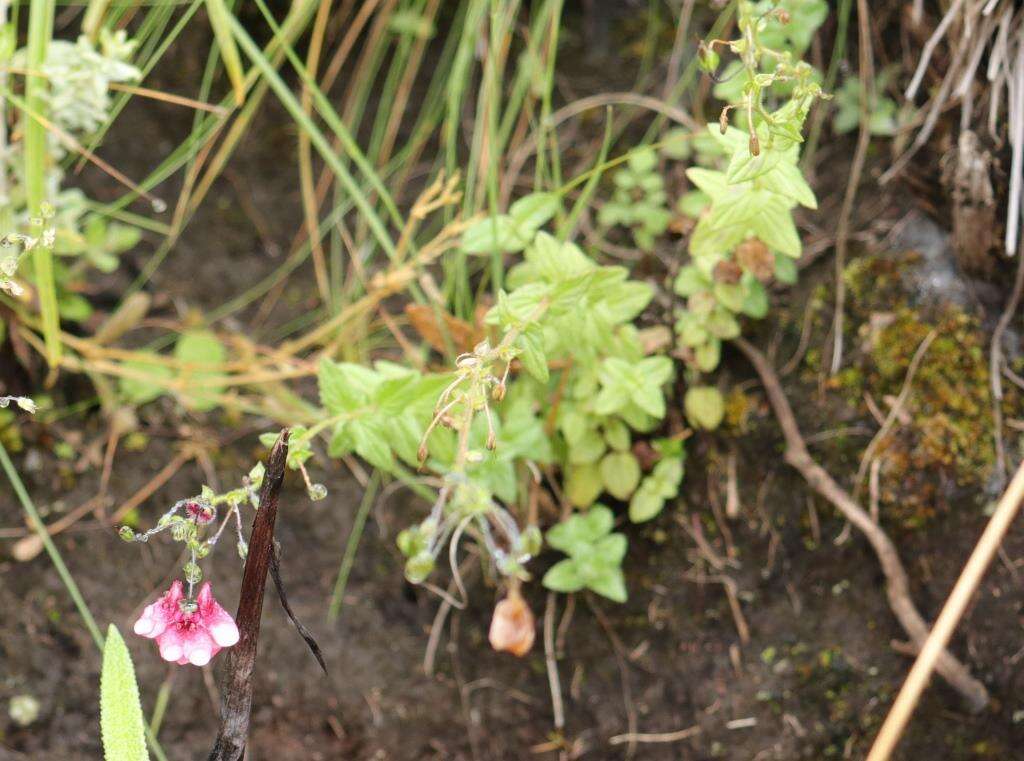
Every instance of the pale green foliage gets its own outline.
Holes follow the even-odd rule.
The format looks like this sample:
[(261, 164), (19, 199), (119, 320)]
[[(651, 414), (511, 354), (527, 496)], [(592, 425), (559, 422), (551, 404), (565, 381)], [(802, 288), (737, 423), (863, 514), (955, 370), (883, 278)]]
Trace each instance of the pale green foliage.
[[(66, 132), (84, 134), (93, 132), (105, 123), (111, 108), (110, 83), (137, 81), (142, 73), (128, 61), (135, 48), (135, 43), (127, 38), (124, 29), (112, 33), (106, 27), (100, 31), (100, 50), (83, 34), (76, 42), (54, 39), (50, 41), (43, 70), (50, 84), (46, 95), (49, 118)], [(19, 51), (14, 58), (14, 66), (25, 66), (24, 51)]]
[(153, 354), (151, 361), (148, 357), (124, 362), (125, 376), (120, 379), (120, 391), (125, 398), (135, 404), (145, 404), (168, 392), (168, 384), (172, 382), (184, 384), (190, 390), (180, 392), (177, 397), (184, 406), (197, 411), (208, 411), (218, 405), (217, 395), (223, 391), (223, 373), (210, 367), (222, 364), (227, 356), (226, 349), (213, 332), (205, 330), (192, 330), (181, 333), (175, 345), (173, 357), (181, 366), (173, 367), (161, 359), (161, 355)]
[[(876, 93), (874, 103), (869, 105), (868, 124), (870, 134), (878, 136), (893, 136), (900, 124), (899, 108), (893, 99), (882, 94), (887, 84), (891, 80), (895, 69), (889, 67), (875, 78), (874, 85)], [(861, 112), (862, 85), (858, 77), (849, 75), (834, 96), (835, 114), (833, 121), (833, 128), (838, 135), (854, 131), (859, 127)]]
[[(597, 219), (604, 228), (621, 225), (629, 228), (637, 246), (643, 250), (652, 250), (656, 237), (665, 232), (671, 219), (671, 213), (667, 206), (667, 195), (664, 188), (664, 181), (658, 170), (658, 156), (652, 148), (642, 148), (634, 151), (630, 156), (625, 167), (615, 172), (613, 178), (615, 189), (612, 199), (602, 206)], [(669, 152), (680, 153), (678, 136), (670, 145)]]
[[(827, 15), (827, 6), (819, 0), (789, 1), (778, 4), (741, 2), (739, 22), (741, 37), (728, 45), (739, 56), (733, 78), (744, 83), (738, 93), (716, 88), (716, 94), (737, 99), (731, 105), (746, 130), (724, 123), (708, 125), (707, 134), (716, 144), (714, 151), (702, 142), (705, 166), (691, 167), (686, 174), (698, 191), (682, 199), (679, 210), (698, 219), (689, 242), (690, 263), (680, 269), (675, 282), (675, 292), (687, 300), (685, 309), (677, 314), (676, 333), (690, 365), (696, 372), (712, 372), (720, 362), (721, 342), (740, 335), (740, 317), (763, 318), (770, 307), (766, 285), (772, 278), (784, 283), (794, 283), (802, 245), (791, 211), (798, 206), (814, 209), (817, 202), (798, 165), (803, 123), (820, 88), (809, 66), (792, 58), (805, 50), (814, 31)], [(723, 404), (719, 390), (709, 386), (688, 392), (685, 405), (689, 421), (699, 428), (714, 428), (721, 422)], [(765, 101), (776, 84), (785, 84), (786, 101), (770, 112)], [(773, 7), (784, 9), (790, 18), (785, 25)]]
[(626, 535), (611, 532), (614, 522), (612, 511), (604, 505), (596, 504), (586, 511), (573, 516), (549, 530), (546, 538), (550, 546), (570, 556), (556, 564), (544, 575), (543, 583), (547, 588), (561, 592), (572, 592), (589, 589), (616, 602), (625, 602), (627, 595), (621, 564), (627, 549)]
[(104, 646), (100, 688), (100, 722), (105, 761), (148, 761), (149, 757), (146, 747), (145, 726), (135, 674), (130, 654), (116, 626), (110, 624)]
[[(112, 32), (104, 28), (100, 31), (98, 47), (84, 35), (74, 42), (58, 39), (49, 42), (42, 70), (48, 80), (43, 93), (46, 109), (45, 116), (56, 128), (47, 133), (47, 151), (50, 156), (45, 172), (46, 195), (55, 208), (53, 253), (61, 257), (54, 264), (57, 308), (62, 319), (75, 322), (85, 321), (92, 313), (92, 306), (73, 287), (83, 275), (86, 266), (108, 274), (117, 268), (120, 254), (134, 247), (142, 236), (137, 228), (107, 219), (89, 211), (89, 202), (82, 190), (60, 187), (65, 183), (61, 160), (67, 151), (66, 138), (82, 138), (95, 132), (108, 121), (113, 104), (110, 83), (137, 81), (142, 73), (129, 62), (136, 43), (128, 39), (124, 30)], [(24, 155), (22, 142), (15, 142), (7, 147), (4, 163), (0, 169), (7, 174), (0, 213), (15, 229), (1, 232), (9, 234), (32, 229), (24, 179)], [(27, 67), (27, 52), (22, 48), (11, 57), (12, 66)]]

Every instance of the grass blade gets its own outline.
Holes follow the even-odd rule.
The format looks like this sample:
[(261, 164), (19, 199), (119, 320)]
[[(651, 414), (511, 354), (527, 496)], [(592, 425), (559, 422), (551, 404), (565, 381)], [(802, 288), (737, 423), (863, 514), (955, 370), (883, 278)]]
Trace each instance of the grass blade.
[[(32, 224), (31, 235), (41, 239), (44, 225), (42, 218), (43, 205), (46, 201), (46, 184), (47, 164), (49, 160), (46, 129), (42, 123), (25, 113), (23, 120), (26, 198), (30, 216), (39, 222)], [(47, 361), (51, 369), (56, 369), (60, 361), (62, 349), (52, 250), (41, 243), (34, 248), (32, 256), (40, 306)], [(52, 32), (55, 0), (32, 0), (30, 5), (27, 53), (27, 68), (34, 73), (42, 70)], [(46, 113), (45, 95), (47, 83), (45, 77), (30, 75), (26, 79), (26, 100), (28, 108), (37, 113)]]
[(232, 84), (236, 104), (240, 106), (244, 103), (246, 90), (245, 77), (241, 59), (231, 30), (230, 21), (232, 17), (223, 0), (206, 0), (206, 8), (210, 23), (220, 50), (225, 70)]

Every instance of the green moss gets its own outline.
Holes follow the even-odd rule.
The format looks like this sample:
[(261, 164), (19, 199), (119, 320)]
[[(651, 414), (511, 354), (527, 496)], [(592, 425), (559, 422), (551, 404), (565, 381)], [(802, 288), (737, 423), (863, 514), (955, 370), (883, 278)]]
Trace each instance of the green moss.
[[(907, 302), (901, 272), (910, 260), (866, 256), (851, 263), (844, 274), (850, 297), (849, 363), (828, 385), (844, 402), (866, 417), (870, 398), (881, 415), (887, 415), (903, 386), (915, 352), (933, 329), (937, 333), (916, 371), (901, 417), (875, 451), (881, 462), (879, 501), (884, 518), (910, 528), (918, 528), (968, 491), (979, 495), (995, 464), (994, 425), (991, 408), (988, 350), (989, 338), (976, 317), (953, 305), (924, 313)], [(1021, 397), (1017, 388), (1006, 384), (1003, 411), (1007, 417), (1020, 417)]]

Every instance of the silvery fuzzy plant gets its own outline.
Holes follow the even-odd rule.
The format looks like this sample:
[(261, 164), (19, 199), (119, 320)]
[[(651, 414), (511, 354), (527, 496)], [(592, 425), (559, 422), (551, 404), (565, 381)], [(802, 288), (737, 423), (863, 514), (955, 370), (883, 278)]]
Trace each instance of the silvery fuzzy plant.
[[(46, 117), (53, 127), (48, 133), (48, 146), (51, 157), (46, 175), (47, 195), (53, 201), (47, 215), (49, 241), (42, 241), (59, 256), (73, 259), (57, 267), (59, 308), (62, 318), (70, 320), (83, 320), (92, 312), (88, 302), (63, 285), (88, 268), (110, 273), (117, 268), (119, 254), (133, 247), (141, 237), (139, 230), (132, 226), (107, 221), (103, 216), (89, 211), (89, 199), (80, 189), (65, 187), (65, 175), (60, 162), (65, 158), (69, 140), (80, 140), (94, 133), (108, 121), (113, 103), (110, 92), (112, 83), (133, 82), (141, 78), (141, 71), (129, 61), (137, 44), (122, 30), (112, 32), (103, 28), (97, 45), (84, 35), (74, 42), (56, 39), (50, 42), (42, 71), (48, 80)], [(0, 254), (0, 290), (17, 297), (25, 290), (15, 277), (19, 263), (38, 241), (20, 231), (34, 229), (25, 194), (23, 143), (17, 142), (3, 147), (3, 186), (0, 220), (5, 228), (4, 245), (18, 245), (21, 251), (15, 254)], [(18, 70), (26, 67), (26, 52), (23, 48), (11, 56), (12, 69)]]

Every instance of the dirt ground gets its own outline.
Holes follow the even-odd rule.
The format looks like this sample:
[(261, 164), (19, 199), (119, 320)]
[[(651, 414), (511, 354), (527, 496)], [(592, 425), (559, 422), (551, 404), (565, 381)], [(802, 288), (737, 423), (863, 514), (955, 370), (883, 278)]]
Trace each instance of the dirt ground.
[[(310, 503), (292, 475), (278, 522), (284, 576), (295, 612), (320, 642), (330, 673), (325, 677), (271, 596), (265, 607), (249, 759), (458, 760), (599, 759), (779, 761), (862, 758), (910, 663), (892, 644), (904, 638), (885, 602), (882, 576), (869, 546), (856, 535), (837, 545), (844, 523), (820, 503), (812, 526), (805, 487), (780, 459), (780, 438), (773, 421), (758, 409), (738, 451), (742, 518), (728, 524), (735, 556), (726, 571), (735, 584), (744, 622), (736, 621), (721, 582), (688, 578), (696, 548), (681, 524), (698, 515), (719, 552), (727, 545), (708, 517), (708, 442), (691, 442), (684, 499), (649, 525), (627, 526), (629, 602), (621, 606), (597, 599), (559, 600), (555, 624), (566, 719), (563, 744), (555, 733), (542, 642), (522, 661), (490, 651), (485, 635), (496, 592), (475, 578), (468, 608), (450, 616), (436, 655), (436, 674), (427, 677), (422, 665), (438, 598), (405, 583), (394, 534), (426, 509), (423, 503), (398, 490), (376, 505), (363, 536), (339, 621), (329, 625), (324, 615), (360, 497), (359, 487), (337, 462), (316, 461), (331, 494), (324, 502)], [(4, 540), (0, 553), (0, 761), (100, 759), (97, 691), (99, 657), (47, 556), (15, 563)], [(279, 109), (269, 103), (261, 121), (153, 283), (153, 291), (211, 309), (279, 265), (283, 248), (300, 222), (298, 192), (292, 174), (294, 131)], [(897, 757), (906, 761), (1024, 758), (1024, 680), (1020, 567), (1024, 565), (1024, 527), (1016, 526), (960, 629), (953, 647), (992, 691), (993, 705), (979, 716), (966, 713), (956, 695), (939, 681), (928, 691)], [(110, 527), (90, 519), (56, 541), (101, 627), (114, 622), (124, 633), (181, 564), (169, 542), (125, 546)], [(109, 490), (114, 504), (129, 497), (170, 460), (182, 425), (211, 440), (232, 439), (212, 460), (219, 480), (229, 486), (262, 454), (255, 430), (217, 416), (185, 420), (163, 401), (142, 412), (151, 438), (144, 450), (119, 452)], [(147, 710), (165, 678), (173, 685), (160, 739), (171, 760), (204, 759), (217, 728), (216, 669), (167, 668), (149, 641), (128, 635)], [(986, 520), (977, 494), (930, 519), (926, 531), (893, 531), (924, 615), (934, 617)], [(17, 463), (35, 500), (52, 517), (91, 498), (99, 487), (98, 467), (71, 475), (49, 453), (53, 433), (32, 428)], [(169, 105), (133, 104), (104, 150), (122, 168), (153, 166), (183, 126)], [(197, 493), (206, 475), (191, 463), (140, 508), (141, 523), (148, 526), (176, 499)], [(806, 433), (833, 427), (835, 408), (806, 384), (793, 380), (788, 389)], [(230, 611), (237, 604), (238, 560), (228, 547), (216, 553), (207, 568), (219, 598)], [(40, 701), (39, 717), (23, 728), (6, 715), (11, 697), (28, 694)], [(6, 483), (0, 486), (0, 529), (22, 525), (20, 508)], [(285, 289), (281, 310), (303, 310), (310, 283), (298, 276)], [(616, 737), (630, 733), (670, 733), (694, 727), (687, 739), (632, 745)], [(85, 442), (102, 441), (106, 433), (97, 415), (63, 423), (84, 430)], [(540, 622), (545, 609), (545, 595), (536, 584), (526, 594)], [(728, 356), (727, 366), (737, 382), (752, 376), (740, 357)], [(856, 469), (855, 461), (830, 461), (841, 481)], [(130, 268), (100, 288), (111, 293), (135, 274)], [(59, 390), (68, 400), (85, 392), (75, 380)], [(832, 265), (823, 261), (810, 276), (824, 282)], [(96, 179), (96, 195), (113, 190)], [(182, 70), (182, 80), (196, 81), (199, 74)], [(131, 133), (152, 135), (142, 146)], [(755, 340), (770, 340), (770, 325)]]

